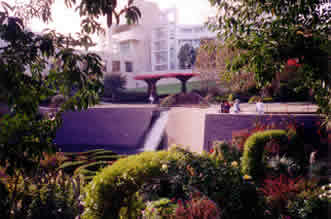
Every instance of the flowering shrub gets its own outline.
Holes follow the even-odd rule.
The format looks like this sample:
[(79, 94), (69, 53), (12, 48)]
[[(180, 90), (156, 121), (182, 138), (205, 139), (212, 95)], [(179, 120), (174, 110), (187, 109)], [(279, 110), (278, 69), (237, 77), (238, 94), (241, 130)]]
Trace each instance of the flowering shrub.
[(174, 198), (177, 200), (189, 200), (192, 191), (199, 191), (218, 205), (222, 206), (221, 219), (232, 219), (241, 218), (242, 214), (252, 217), (256, 217), (260, 211), (257, 204), (258, 199), (254, 185), (247, 185), (242, 178), (239, 168), (226, 165), (207, 155), (201, 155), (193, 154), (181, 149), (175, 148), (168, 151), (150, 152), (146, 152), (136, 155), (129, 156), (119, 160), (111, 166), (105, 168), (93, 178), (86, 189), (85, 210), (83, 216), (84, 219), (96, 219), (104, 217), (117, 218), (122, 208), (134, 209), (127, 205), (126, 199), (139, 192), (145, 200), (157, 200), (161, 197), (170, 199)]
[(326, 185), (321, 187), (317, 186), (317, 183), (313, 181), (312, 182), (308, 182), (304, 183), (299, 186), (301, 192), (296, 196), (294, 200), (289, 200), (286, 209), (289, 215), (290, 215), (294, 218), (307, 219), (312, 219), (329, 218), (330, 213), (331, 201), (330, 197), (327, 192), (331, 185)]
[(64, 175), (62, 171), (53, 171), (51, 172), (41, 172), (34, 177), (30, 178), (24, 175), (18, 175), (17, 178), (9, 178), (7, 185), (9, 191), (10, 209), (10, 218), (14, 219), (27, 218), (25, 219), (63, 218), (74, 219), (80, 215), (82, 209), (80, 204), (80, 200), (82, 185), (83, 183), (79, 177), (72, 177)]
[(187, 201), (182, 202), (180, 199), (177, 203), (178, 207), (176, 209), (175, 214), (175, 218), (178, 219), (193, 219), (197, 218), (210, 219), (219, 219), (221, 215), (219, 209), (216, 204), (211, 200), (206, 197), (201, 197), (201, 194), (200, 194)]
[(260, 188), (260, 192), (261, 190), (265, 196), (266, 196), (267, 200), (272, 207), (273, 208), (277, 209), (281, 209), (285, 208), (286, 205), (288, 200), (293, 199), (296, 194), (300, 192), (298, 185), (304, 181), (300, 178), (291, 179), (284, 175), (280, 175), (279, 177), (275, 178), (268, 178), (264, 180), (264, 184), (262, 188)]

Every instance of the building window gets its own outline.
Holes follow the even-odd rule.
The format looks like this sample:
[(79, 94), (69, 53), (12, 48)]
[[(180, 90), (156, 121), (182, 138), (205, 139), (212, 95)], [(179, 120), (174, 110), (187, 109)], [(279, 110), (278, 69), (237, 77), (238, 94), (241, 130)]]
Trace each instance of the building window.
[(168, 53), (166, 52), (157, 52), (153, 55), (155, 55), (155, 60), (156, 64), (163, 64), (168, 62)]
[(115, 43), (112, 45), (112, 50), (113, 54), (118, 54), (119, 52), (119, 45)]
[(130, 43), (128, 42), (122, 42), (124, 43), (120, 43), (120, 51), (122, 55), (129, 55), (130, 53)]
[(155, 70), (158, 71), (168, 70), (167, 65), (157, 65), (156, 67), (155, 65)]
[(120, 61), (112, 61), (112, 72), (120, 72)]
[(128, 72), (133, 72), (133, 66), (132, 62), (125, 62), (125, 71)]
[(182, 28), (181, 31), (183, 33), (192, 33), (192, 29), (190, 28)]

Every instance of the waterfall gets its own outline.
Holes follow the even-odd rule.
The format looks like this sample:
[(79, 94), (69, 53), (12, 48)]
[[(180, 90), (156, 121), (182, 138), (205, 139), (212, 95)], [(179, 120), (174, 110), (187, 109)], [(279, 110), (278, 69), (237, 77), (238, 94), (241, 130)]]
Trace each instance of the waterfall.
[(152, 127), (146, 137), (144, 143), (142, 150), (143, 151), (156, 151), (162, 139), (166, 126), (168, 120), (169, 112), (167, 111), (162, 111), (160, 114), (159, 118), (155, 121)]

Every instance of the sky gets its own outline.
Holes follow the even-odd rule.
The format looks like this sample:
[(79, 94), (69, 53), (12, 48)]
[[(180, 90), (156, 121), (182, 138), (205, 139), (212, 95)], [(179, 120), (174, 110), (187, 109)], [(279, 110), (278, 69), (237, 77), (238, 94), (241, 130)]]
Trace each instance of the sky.
[[(179, 12), (179, 24), (203, 24), (206, 20), (208, 16), (215, 14), (215, 9), (211, 7), (208, 0), (145, 0), (157, 3), (161, 9), (165, 8), (176, 7)], [(57, 0), (53, 8), (53, 23), (47, 25), (48, 28), (55, 29), (59, 32), (67, 34), (71, 33), (80, 32), (80, 18), (77, 13), (75, 13), (73, 9), (69, 9), (64, 6), (64, 0)], [(33, 21), (31, 25), (34, 31), (41, 31), (47, 27), (41, 22), (39, 21)]]

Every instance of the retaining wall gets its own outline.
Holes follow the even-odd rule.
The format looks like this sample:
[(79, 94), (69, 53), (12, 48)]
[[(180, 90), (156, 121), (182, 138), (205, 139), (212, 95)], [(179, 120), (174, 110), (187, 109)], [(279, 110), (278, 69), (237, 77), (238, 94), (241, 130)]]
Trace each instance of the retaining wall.
[(213, 142), (217, 140), (231, 141), (233, 133), (242, 130), (249, 129), (253, 128), (255, 122), (259, 121), (265, 124), (275, 124), (279, 127), (284, 127), (288, 121), (295, 119), (296, 123), (303, 126), (305, 130), (305, 142), (312, 143), (318, 138), (317, 133), (318, 123), (321, 119), (321, 117), (316, 115), (312, 115), (298, 114), (294, 115), (284, 114), (266, 114), (262, 115), (250, 114), (207, 114), (205, 118), (204, 141), (204, 150), (209, 151), (212, 147)]

